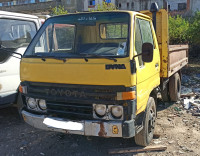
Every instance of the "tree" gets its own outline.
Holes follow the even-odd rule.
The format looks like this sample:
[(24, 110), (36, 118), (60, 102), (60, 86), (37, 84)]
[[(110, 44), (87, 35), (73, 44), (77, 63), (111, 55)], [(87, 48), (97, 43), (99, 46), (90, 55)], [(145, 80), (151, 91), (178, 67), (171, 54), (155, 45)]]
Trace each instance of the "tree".
[(189, 39), (191, 43), (191, 44), (200, 45), (200, 36), (197, 34), (200, 34), (200, 11), (197, 11), (194, 16), (190, 19), (190, 25), (188, 35), (189, 33)]
[(170, 44), (178, 44), (187, 43), (188, 41), (189, 35), (188, 37), (189, 26), (190, 26), (188, 21), (180, 16), (179, 15), (175, 17), (169, 16), (169, 32)]
[(64, 6), (59, 5), (58, 7), (55, 7), (51, 9), (51, 15), (55, 16), (56, 15), (64, 15), (68, 13), (67, 9), (66, 11), (64, 7)]
[(95, 11), (112, 11), (117, 10), (117, 9), (116, 5), (112, 3), (102, 2), (102, 4), (97, 4), (97, 9), (92, 9), (94, 10), (90, 9), (89, 11), (92, 11), (90, 12)]

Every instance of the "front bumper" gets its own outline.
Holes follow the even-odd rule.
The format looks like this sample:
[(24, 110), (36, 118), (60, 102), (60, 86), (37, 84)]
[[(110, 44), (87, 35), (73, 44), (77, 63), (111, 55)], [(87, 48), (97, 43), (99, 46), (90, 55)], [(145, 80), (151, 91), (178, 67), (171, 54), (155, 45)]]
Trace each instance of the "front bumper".
[[(37, 128), (45, 130), (53, 131), (71, 134), (76, 134), (88, 136), (92, 136), (109, 137), (125, 137), (123, 138), (133, 137), (135, 133), (134, 123), (132, 120), (127, 122), (117, 121), (109, 121), (89, 120), (85, 120), (76, 122), (59, 118), (48, 117), (44, 115), (36, 115), (23, 110), (22, 112), (22, 116), (23, 116), (25, 122), (34, 127)], [(82, 128), (78, 130), (71, 130), (72, 127), (68, 127), (69, 125), (68, 126), (69, 123), (76, 124), (74, 125), (78, 124), (82, 126)], [(50, 125), (46, 124), (45, 122), (47, 119), (53, 121), (54, 123)], [(60, 123), (62, 128), (57, 128), (60, 126), (53, 126), (57, 124), (58, 121)]]

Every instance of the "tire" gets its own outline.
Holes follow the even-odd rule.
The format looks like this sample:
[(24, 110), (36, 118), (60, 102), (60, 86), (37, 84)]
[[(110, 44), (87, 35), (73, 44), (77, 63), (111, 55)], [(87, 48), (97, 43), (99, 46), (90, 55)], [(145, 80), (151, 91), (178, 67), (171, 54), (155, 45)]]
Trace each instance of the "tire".
[(170, 77), (169, 82), (169, 90), (170, 100), (175, 102), (179, 100), (180, 99), (181, 91), (181, 82), (180, 77), (178, 73), (175, 73), (174, 75)]
[(23, 106), (22, 98), (21, 97), (21, 93), (19, 93), (17, 99), (17, 108), (19, 116), (19, 118), (22, 122), (23, 120), (23, 118), (21, 113)]
[(135, 135), (135, 142), (136, 144), (141, 146), (145, 146), (149, 145), (149, 144), (153, 138), (154, 131), (155, 127), (156, 113), (156, 107), (154, 98), (150, 97), (147, 104), (147, 108), (146, 110), (144, 119), (143, 124), (143, 128), (139, 133)]
[(162, 96), (162, 100), (165, 102), (169, 102), (170, 101), (169, 90), (169, 84), (167, 83), (165, 88), (166, 89), (162, 90), (161, 94)]

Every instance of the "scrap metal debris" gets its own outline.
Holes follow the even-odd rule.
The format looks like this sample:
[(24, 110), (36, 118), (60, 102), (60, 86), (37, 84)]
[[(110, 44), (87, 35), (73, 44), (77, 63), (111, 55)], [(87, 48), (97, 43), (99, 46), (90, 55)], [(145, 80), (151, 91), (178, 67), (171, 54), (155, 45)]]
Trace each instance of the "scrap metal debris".
[(182, 80), (182, 90), (181, 99), (180, 101), (183, 107), (183, 108), (187, 110), (187, 112), (192, 113), (193, 116), (200, 116), (200, 82), (200, 74), (196, 74), (196, 75), (189, 76), (183, 75)]
[(130, 153), (137, 153), (153, 151), (165, 151), (167, 148), (167, 146), (159, 145), (157, 145), (155, 146), (139, 147), (122, 148), (116, 149), (112, 149), (107, 152), (110, 154), (115, 154)]

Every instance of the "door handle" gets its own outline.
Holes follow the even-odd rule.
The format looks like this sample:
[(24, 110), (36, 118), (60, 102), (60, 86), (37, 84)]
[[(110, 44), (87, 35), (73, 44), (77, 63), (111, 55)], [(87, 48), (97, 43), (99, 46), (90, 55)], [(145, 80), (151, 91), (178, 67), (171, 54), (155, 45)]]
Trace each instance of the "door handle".
[(155, 67), (156, 69), (159, 65), (157, 62), (155, 65)]

